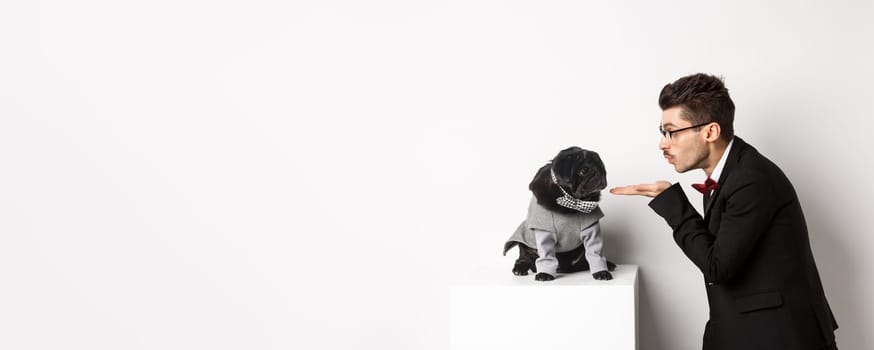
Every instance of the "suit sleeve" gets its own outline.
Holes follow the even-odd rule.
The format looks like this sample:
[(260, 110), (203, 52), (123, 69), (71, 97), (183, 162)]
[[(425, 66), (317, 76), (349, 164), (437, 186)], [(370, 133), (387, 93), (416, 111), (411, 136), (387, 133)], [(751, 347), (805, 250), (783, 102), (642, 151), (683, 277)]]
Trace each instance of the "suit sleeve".
[(731, 187), (727, 182), (722, 190), (727, 202), (719, 227), (719, 232), (709, 232), (700, 214), (692, 207), (679, 184), (675, 184), (652, 200), (649, 205), (658, 214), (664, 218), (672, 229), (674, 238), (679, 247), (702, 272), (707, 284), (719, 284), (730, 280), (751, 254), (763, 234), (768, 230), (776, 208), (772, 187), (762, 180), (763, 176), (743, 176), (746, 174), (735, 174)]

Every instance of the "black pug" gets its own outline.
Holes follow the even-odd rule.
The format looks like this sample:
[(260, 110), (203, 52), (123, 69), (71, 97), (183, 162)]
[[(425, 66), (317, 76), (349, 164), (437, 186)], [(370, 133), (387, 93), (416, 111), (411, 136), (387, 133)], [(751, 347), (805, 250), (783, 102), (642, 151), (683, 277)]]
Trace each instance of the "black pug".
[(535, 279), (539, 281), (549, 281), (554, 279), (556, 274), (591, 270), (595, 279), (610, 280), (616, 265), (606, 260), (602, 251), (603, 245), (599, 221), (604, 215), (598, 206), (600, 191), (607, 187), (605, 166), (597, 153), (577, 147), (570, 147), (558, 153), (554, 159), (539, 169), (529, 185), (533, 195), (529, 205), (528, 216), (504, 245), (504, 256), (514, 245), (519, 247), (519, 257), (515, 262), (512, 270), (515, 275), (527, 275), (529, 270), (536, 272)]

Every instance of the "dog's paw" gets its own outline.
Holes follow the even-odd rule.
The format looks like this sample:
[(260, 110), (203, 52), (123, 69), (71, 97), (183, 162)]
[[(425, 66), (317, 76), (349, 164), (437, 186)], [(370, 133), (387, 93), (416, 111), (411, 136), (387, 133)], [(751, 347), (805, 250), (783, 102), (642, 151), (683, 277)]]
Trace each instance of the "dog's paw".
[(515, 265), (512, 270), (513, 274), (517, 276), (523, 276), (528, 275), (528, 270), (530, 269), (526, 266), (522, 265)]
[(593, 274), (593, 278), (597, 280), (610, 280), (613, 278), (611, 273), (607, 271), (600, 271)]
[(555, 277), (549, 274), (545, 273), (539, 273), (535, 275), (535, 280), (540, 281), (551, 281), (555, 279)]

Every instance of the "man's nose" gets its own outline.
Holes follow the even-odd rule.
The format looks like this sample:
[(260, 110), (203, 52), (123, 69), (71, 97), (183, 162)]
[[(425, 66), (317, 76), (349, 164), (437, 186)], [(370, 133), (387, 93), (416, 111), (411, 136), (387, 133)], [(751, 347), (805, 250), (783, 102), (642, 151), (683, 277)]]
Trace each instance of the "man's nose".
[(664, 151), (670, 148), (670, 140), (669, 140), (665, 137), (661, 137), (659, 143), (659, 149), (663, 150)]

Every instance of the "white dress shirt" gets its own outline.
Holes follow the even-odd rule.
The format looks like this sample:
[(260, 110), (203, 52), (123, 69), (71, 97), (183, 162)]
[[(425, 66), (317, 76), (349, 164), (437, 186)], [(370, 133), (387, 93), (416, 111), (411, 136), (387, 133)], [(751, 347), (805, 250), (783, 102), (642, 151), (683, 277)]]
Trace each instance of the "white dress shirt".
[[(718, 183), (729, 153), (733, 144), (733, 137), (731, 141), (730, 141), (710, 177), (716, 182)], [(710, 194), (712, 196), (712, 189)]]

